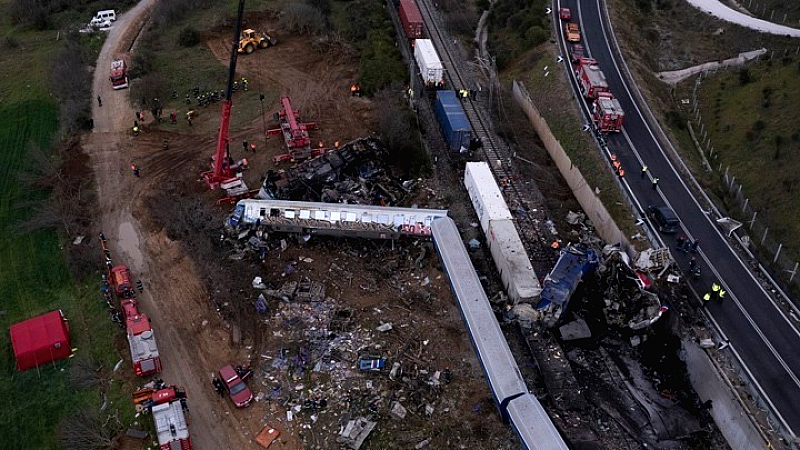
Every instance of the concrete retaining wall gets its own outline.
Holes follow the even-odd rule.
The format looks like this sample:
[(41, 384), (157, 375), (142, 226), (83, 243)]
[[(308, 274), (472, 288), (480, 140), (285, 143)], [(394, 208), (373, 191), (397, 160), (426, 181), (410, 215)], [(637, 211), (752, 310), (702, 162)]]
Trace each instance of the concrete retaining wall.
[(619, 243), (624, 251), (633, 257), (636, 252), (632, 248), (627, 238), (614, 221), (602, 203), (577, 167), (573, 165), (560, 143), (553, 134), (545, 120), (534, 105), (524, 85), (515, 80), (513, 84), (512, 96), (525, 113), (536, 132), (542, 141), (547, 152), (558, 168), (562, 176), (566, 181), (588, 218), (592, 220), (599, 236), (607, 243)]

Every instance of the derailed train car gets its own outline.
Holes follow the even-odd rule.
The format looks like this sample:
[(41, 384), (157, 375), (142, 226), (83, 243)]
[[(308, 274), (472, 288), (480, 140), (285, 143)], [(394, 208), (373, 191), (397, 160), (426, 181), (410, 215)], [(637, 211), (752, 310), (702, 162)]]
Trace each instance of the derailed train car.
[(509, 298), (514, 302), (538, 302), (542, 289), (523, 244), (519, 236), (501, 192), (488, 165), (484, 162), (468, 162), (465, 169), (464, 183), (486, 237), (493, 259)]
[(567, 450), (567, 446), (535, 396), (530, 394), (504, 336), (466, 250), (460, 234), (452, 219), (445, 217), (433, 221), (432, 232), (435, 246), (442, 262), (463, 319), (502, 418), (511, 423), (525, 449), (548, 450)]

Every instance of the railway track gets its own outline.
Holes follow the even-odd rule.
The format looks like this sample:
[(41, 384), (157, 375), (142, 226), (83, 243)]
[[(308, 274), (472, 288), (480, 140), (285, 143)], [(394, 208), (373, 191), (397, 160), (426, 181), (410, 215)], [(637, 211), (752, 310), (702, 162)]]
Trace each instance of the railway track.
[[(555, 263), (557, 255), (550, 246), (557, 239), (544, 226), (544, 222), (548, 220), (543, 204), (529, 206), (536, 196), (541, 198), (541, 193), (531, 193), (530, 183), (522, 182), (512, 165), (513, 152), (492, 132), (491, 122), (483, 116), (476, 101), (469, 99), (462, 100), (462, 106), (473, 131), (473, 137), (479, 138), (482, 143), (482, 159), (488, 163), (503, 193), (510, 210), (516, 214), (516, 226), (536, 273), (542, 275), (550, 270)], [(440, 31), (439, 22), (433, 12), (429, 0), (415, 0), (422, 14), (426, 34), (433, 42), (445, 71), (445, 78), (449, 88), (457, 91), (461, 89), (471, 89), (476, 85), (464, 74), (463, 63), (458, 55), (454, 56), (451, 40)]]

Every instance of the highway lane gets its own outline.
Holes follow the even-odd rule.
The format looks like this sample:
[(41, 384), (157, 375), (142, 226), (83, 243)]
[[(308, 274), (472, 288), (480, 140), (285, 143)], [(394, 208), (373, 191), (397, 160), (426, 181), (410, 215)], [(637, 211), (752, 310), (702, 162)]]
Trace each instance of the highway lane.
[[(607, 28), (597, 1), (580, 3), (576, 0), (567, 0), (559, 2), (572, 10), (572, 19), (581, 25), (584, 45), (606, 75), (611, 91), (619, 100), (626, 114), (624, 132), (609, 136), (609, 146), (618, 156), (626, 171), (625, 181), (643, 209), (650, 204), (666, 204), (672, 207), (682, 220), (684, 235), (701, 241), (700, 263), (702, 274), (699, 280), (691, 280), (691, 287), (702, 297), (713, 281), (720, 279), (731, 297), (723, 302), (712, 302), (708, 308), (710, 315), (731, 342), (733, 350), (738, 353), (757, 381), (757, 386), (768, 398), (790, 432), (800, 429), (800, 360), (793, 347), (800, 342), (800, 333), (766, 293), (743, 262), (731, 248), (711, 219), (695, 200), (688, 188), (650, 131), (630, 94), (616, 65), (606, 36)], [(688, 256), (680, 252), (672, 252), (685, 270), (688, 263)], [(663, 235), (664, 242), (674, 249), (675, 235)], [(647, 164), (649, 171), (646, 177), (641, 176), (641, 164)], [(657, 189), (652, 189), (652, 176), (660, 178)]]

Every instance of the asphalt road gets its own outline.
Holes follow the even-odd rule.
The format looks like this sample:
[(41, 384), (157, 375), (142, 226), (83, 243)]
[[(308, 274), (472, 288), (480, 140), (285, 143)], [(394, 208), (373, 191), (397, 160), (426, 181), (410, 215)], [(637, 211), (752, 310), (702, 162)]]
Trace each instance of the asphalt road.
[[(620, 102), (626, 114), (624, 132), (611, 134), (607, 142), (612, 152), (616, 153), (627, 173), (624, 181), (642, 210), (649, 205), (665, 204), (672, 207), (681, 220), (683, 229), (680, 233), (693, 239), (700, 239), (700, 253), (697, 257), (702, 274), (698, 280), (691, 280), (692, 289), (700, 296), (707, 292), (713, 282), (719, 280), (729, 294), (727, 300), (710, 302), (707, 313), (731, 342), (731, 350), (737, 354), (757, 381), (756, 387), (764, 394), (791, 433), (800, 428), (800, 357), (794, 347), (800, 342), (800, 333), (764, 290), (747, 266), (730, 247), (711, 217), (700, 206), (646, 124), (612, 55), (609, 43), (612, 38), (597, 0), (584, 2), (565, 0), (558, 6), (571, 8), (573, 22), (580, 23), (583, 44), (598, 63), (606, 76), (611, 91)], [(673, 254), (683, 269), (687, 269), (689, 256), (675, 250), (676, 235), (661, 235), (661, 240), (673, 250)], [(651, 177), (659, 177), (658, 189), (653, 189)], [(642, 165), (647, 165), (649, 174), (641, 176)], [(562, 54), (568, 55), (561, 39)], [(563, 63), (569, 66), (569, 58), (565, 57)], [(559, 20), (556, 12), (553, 20)]]

